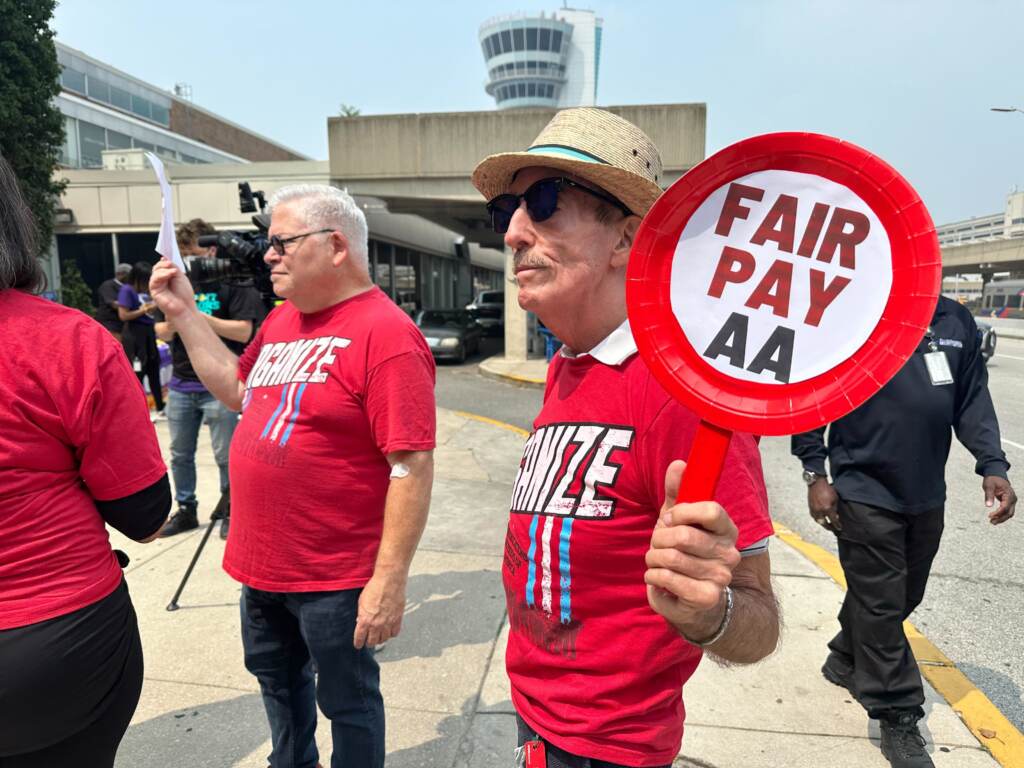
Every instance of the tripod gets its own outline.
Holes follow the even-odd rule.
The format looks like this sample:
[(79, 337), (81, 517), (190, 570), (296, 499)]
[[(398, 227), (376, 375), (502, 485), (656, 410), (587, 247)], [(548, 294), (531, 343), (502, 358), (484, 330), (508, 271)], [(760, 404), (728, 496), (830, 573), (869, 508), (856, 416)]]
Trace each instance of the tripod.
[(222, 520), (230, 515), (230, 489), (226, 489), (222, 494), (210, 517), (210, 522), (188, 567), (172, 599), (165, 609), (169, 611), (175, 611), (179, 609), (178, 600), (218, 520)]

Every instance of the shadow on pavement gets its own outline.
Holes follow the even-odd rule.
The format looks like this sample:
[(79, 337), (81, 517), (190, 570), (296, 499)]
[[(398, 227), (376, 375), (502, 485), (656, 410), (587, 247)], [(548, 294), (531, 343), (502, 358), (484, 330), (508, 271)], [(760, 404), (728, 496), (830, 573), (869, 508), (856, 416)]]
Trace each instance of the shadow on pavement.
[(129, 727), (118, 753), (115, 768), (143, 768), (147, 766), (188, 766), (192, 768), (224, 768), (232, 766), (249, 755), (269, 738), (269, 730), (260, 694), (253, 693), (226, 700), (179, 709)]
[(413, 657), (439, 658), (445, 649), (461, 645), (493, 642), (504, 611), (504, 600), (499, 572), (495, 570), (473, 570), (469, 571), (449, 571), (438, 574), (418, 574), (410, 578), (407, 590), (407, 606), (400, 636), (389, 642), (379, 653), (377, 657), (381, 664)]

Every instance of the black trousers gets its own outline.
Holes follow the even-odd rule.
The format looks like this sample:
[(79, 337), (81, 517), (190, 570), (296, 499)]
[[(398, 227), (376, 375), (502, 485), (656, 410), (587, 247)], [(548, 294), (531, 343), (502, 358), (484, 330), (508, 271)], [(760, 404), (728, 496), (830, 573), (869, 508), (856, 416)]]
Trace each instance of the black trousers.
[(119, 745), (136, 708), (140, 696), (143, 673), (143, 660), (137, 620), (124, 580), (112, 594), (75, 612), (27, 626), (0, 631), (0, 768), (111, 768)]
[[(574, 754), (561, 749), (539, 736), (517, 713), (517, 746), (522, 748), (526, 741), (539, 739), (545, 743), (546, 763), (546, 768), (629, 768), (629, 766), (603, 761)], [(671, 768), (670, 764), (660, 768)]]
[(127, 323), (125, 327), (131, 337), (129, 359), (135, 358), (139, 361), (140, 369), (136, 374), (142, 386), (144, 379), (148, 379), (150, 390), (154, 400), (154, 404), (157, 411), (163, 411), (165, 406), (162, 395), (162, 389), (160, 379), (160, 360), (157, 346), (154, 326), (146, 324)]
[(912, 515), (897, 513), (860, 503), (840, 500), (838, 508), (842, 529), (837, 535), (839, 556), (848, 584), (848, 589), (839, 614), (841, 629), (828, 645), (833, 655), (852, 669), (853, 688), (858, 699), (872, 718), (882, 717), (894, 710), (916, 710), (921, 717), (924, 698), (921, 676), (901, 624), (923, 600), (932, 562), (938, 550), (943, 528), (943, 508)]

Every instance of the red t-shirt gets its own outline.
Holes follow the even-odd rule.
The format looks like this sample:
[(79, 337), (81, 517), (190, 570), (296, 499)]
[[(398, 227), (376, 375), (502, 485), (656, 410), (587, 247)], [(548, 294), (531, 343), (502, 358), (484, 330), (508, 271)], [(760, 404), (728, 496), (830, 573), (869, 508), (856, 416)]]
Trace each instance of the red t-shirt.
[[(681, 688), (700, 662), (701, 650), (685, 641), (646, 601), (645, 556), (663, 499), (665, 471), (672, 460), (688, 456), (699, 418), (669, 397), (635, 353), (617, 365), (604, 364), (587, 355), (576, 358), (555, 357), (549, 371), (543, 407), (534, 424), (514, 487), (502, 569), (510, 621), (507, 664), (515, 710), (544, 738), (570, 753), (638, 767), (672, 763), (681, 745), (684, 716)], [(716, 497), (739, 528), (738, 549), (746, 548), (772, 534), (759, 453), (752, 437), (738, 434), (733, 438)]]
[(14, 290), (0, 291), (0, 515), (0, 630), (23, 626), (76, 611), (109, 595), (118, 585), (123, 575), (111, 548), (107, 531), (93, 501), (123, 498), (149, 487), (166, 473), (142, 389), (119, 343), (103, 327), (78, 311)]
[(239, 361), (239, 377), (246, 385), (242, 416), (232, 440), (230, 462), (232, 521), (223, 567), (235, 579), (254, 588), (280, 592), (338, 590), (362, 587), (372, 575), (381, 534), (390, 470), (385, 454), (397, 451), (431, 450), (435, 445), (434, 362), (424, 338), (406, 314), (377, 287), (318, 312), (303, 315), (288, 301), (272, 311)]

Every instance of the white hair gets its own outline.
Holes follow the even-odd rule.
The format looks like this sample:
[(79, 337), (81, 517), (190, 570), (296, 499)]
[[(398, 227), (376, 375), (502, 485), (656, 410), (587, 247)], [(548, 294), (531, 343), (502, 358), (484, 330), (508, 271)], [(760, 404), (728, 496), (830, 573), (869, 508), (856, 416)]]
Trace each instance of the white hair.
[(368, 228), (364, 213), (347, 192), (329, 185), (299, 184), (281, 187), (270, 196), (269, 207), (271, 215), (278, 205), (298, 203), (300, 212), (307, 225), (314, 229), (331, 227), (339, 229), (348, 241), (350, 254), (354, 261), (365, 268), (368, 264)]

